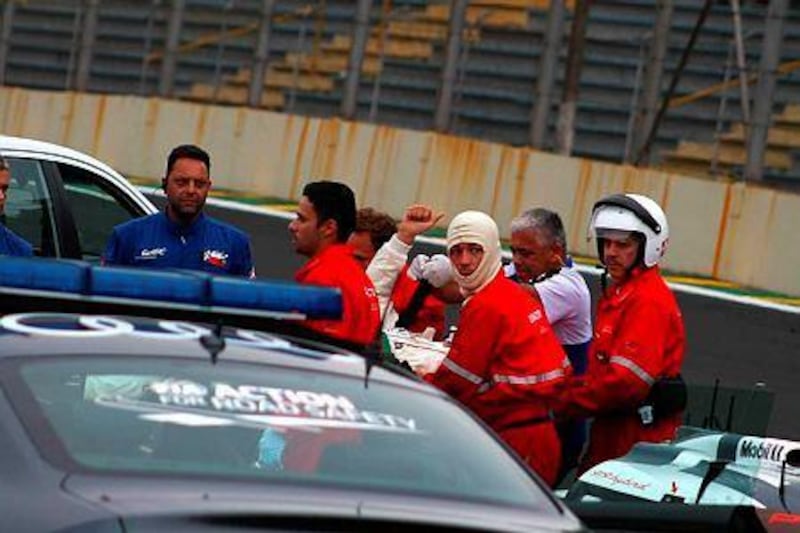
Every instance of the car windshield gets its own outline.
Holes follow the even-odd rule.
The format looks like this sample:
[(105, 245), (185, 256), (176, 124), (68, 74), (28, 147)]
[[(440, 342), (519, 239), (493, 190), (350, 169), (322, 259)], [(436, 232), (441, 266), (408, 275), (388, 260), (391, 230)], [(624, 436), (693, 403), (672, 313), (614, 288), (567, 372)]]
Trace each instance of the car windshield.
[(326, 372), (220, 360), (215, 366), (204, 361), (172, 358), (100, 357), (13, 359), (2, 374), (13, 405), (46, 459), (69, 471), (219, 476), (427, 495), (537, 509), (554, 506), (540, 487), (497, 442), (460, 408), (441, 397), (373, 379), (365, 386), (365, 380)]

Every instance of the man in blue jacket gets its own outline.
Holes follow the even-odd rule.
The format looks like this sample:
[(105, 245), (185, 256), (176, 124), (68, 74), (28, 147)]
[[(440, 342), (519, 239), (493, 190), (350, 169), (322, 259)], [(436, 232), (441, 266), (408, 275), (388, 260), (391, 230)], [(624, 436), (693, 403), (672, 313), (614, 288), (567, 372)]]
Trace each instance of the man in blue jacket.
[(155, 268), (177, 268), (199, 270), (211, 273), (255, 277), (249, 237), (241, 230), (205, 215), (203, 209), (211, 185), (210, 172), (210, 158), (207, 152), (194, 145), (180, 145), (172, 150), (168, 158), (166, 175), (162, 182), (162, 187), (166, 193), (167, 205), (164, 212), (129, 221), (114, 227), (103, 258), (103, 264), (137, 266)]
[[(0, 224), (0, 255), (21, 256), (25, 257), (33, 255), (32, 245), (7, 228), (4, 224)], [(4, 215), (4, 210), (11, 178), (10, 177), (10, 167), (8, 161), (4, 158), (0, 156), (0, 215)]]

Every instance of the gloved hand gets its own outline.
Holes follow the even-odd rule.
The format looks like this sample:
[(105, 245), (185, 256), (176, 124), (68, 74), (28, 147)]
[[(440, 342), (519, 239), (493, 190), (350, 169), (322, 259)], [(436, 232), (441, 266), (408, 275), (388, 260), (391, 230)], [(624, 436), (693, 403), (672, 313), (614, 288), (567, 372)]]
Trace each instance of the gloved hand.
[(423, 280), (423, 268), (426, 263), (430, 260), (430, 257), (424, 254), (419, 254), (414, 257), (407, 270), (407, 274), (411, 279), (418, 280)]
[(422, 376), (435, 372), (447, 355), (447, 351), (443, 349), (436, 349), (431, 346), (419, 346), (406, 344), (395, 350), (395, 355), (398, 360), (407, 362), (417, 375)]
[(450, 282), (453, 278), (452, 268), (451, 263), (448, 257), (442, 254), (436, 254), (429, 258), (429, 260), (422, 265), (422, 278), (428, 281), (434, 288), (439, 288)]

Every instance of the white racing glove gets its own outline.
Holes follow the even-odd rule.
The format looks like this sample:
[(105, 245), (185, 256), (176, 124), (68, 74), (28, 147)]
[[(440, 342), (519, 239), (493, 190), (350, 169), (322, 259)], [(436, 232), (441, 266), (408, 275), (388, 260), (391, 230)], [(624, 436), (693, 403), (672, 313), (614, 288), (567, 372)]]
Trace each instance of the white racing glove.
[(430, 262), (430, 257), (424, 254), (418, 254), (412, 260), (407, 271), (407, 275), (412, 279), (417, 280), (423, 280), (423, 272), (424, 266), (429, 260)]
[(452, 268), (451, 263), (448, 257), (442, 254), (437, 254), (430, 257), (429, 260), (422, 265), (422, 278), (428, 281), (434, 288), (439, 288), (450, 282), (453, 278)]

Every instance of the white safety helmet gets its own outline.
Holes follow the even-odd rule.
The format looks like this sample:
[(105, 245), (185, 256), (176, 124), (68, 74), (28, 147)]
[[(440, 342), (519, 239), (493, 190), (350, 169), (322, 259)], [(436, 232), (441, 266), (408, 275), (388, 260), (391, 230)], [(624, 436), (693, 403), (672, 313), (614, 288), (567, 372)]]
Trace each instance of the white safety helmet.
[(666, 251), (669, 238), (669, 230), (666, 217), (660, 206), (651, 198), (637, 194), (616, 194), (603, 198), (594, 204), (590, 225), (591, 231), (597, 242), (599, 258), (603, 262), (603, 246), (604, 234), (613, 231), (631, 232), (639, 234), (643, 238), (644, 246), (640, 253), (641, 260), (647, 268), (657, 264)]

